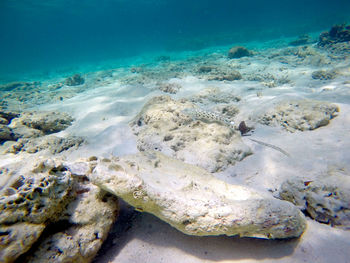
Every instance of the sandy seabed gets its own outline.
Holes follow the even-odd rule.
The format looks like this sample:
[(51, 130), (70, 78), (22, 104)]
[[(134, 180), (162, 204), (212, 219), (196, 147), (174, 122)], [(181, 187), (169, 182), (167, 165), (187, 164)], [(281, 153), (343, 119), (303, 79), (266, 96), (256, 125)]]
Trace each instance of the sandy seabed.
[[(235, 106), (240, 111), (232, 118), (237, 124), (243, 121), (254, 127), (254, 132), (249, 136), (242, 136), (242, 141), (252, 149), (253, 154), (221, 171), (214, 173), (216, 177), (229, 183), (245, 185), (258, 190), (274, 194), (285, 180), (296, 177), (309, 181), (316, 180), (321, 175), (327, 174), (331, 170), (341, 170), (349, 176), (350, 166), (350, 56), (332, 56), (326, 49), (318, 49), (313, 43), (303, 47), (279, 47), (256, 50), (254, 56), (237, 59), (228, 59), (224, 48), (211, 49), (192, 54), (187, 59), (169, 60), (163, 58), (148, 64), (122, 69), (85, 74), (87, 88), (77, 91), (72, 91), (72, 87), (64, 87), (57, 93), (65, 99), (42, 104), (38, 106), (27, 106), (27, 108), (42, 111), (61, 111), (70, 114), (75, 120), (71, 126), (56, 135), (63, 137), (71, 135), (83, 136), (88, 143), (75, 150), (60, 154), (71, 160), (92, 155), (103, 156), (132, 154), (137, 152), (137, 139), (128, 124), (138, 113), (146, 102), (154, 96), (166, 95), (176, 99), (189, 98), (211, 89), (215, 89), (216, 95), (232, 93), (241, 100), (227, 103)], [(285, 240), (268, 240), (222, 236), (214, 237), (199, 237), (187, 236), (150, 214), (137, 212), (123, 202), (119, 217), (94, 262), (98, 263), (109, 262), (184, 262), (188, 263), (205, 262), (349, 262), (350, 232), (307, 218), (307, 230), (299, 239)], [(339, 107), (339, 113), (326, 125), (313, 130), (289, 132), (277, 125), (265, 125), (258, 121), (261, 114), (281, 101), (309, 99), (333, 103)], [(4, 165), (25, 158), (26, 153), (2, 154), (0, 163)], [(233, 81), (215, 78), (234, 70), (240, 72), (242, 78)], [(334, 77), (327, 79), (311, 77), (316, 70), (335, 71)], [(289, 157), (272, 148), (255, 143), (249, 139), (260, 140), (279, 147), (288, 153)], [(199, 105), (211, 111), (219, 102), (209, 101)], [(167, 85), (176, 89), (166, 89)], [(213, 68), (205, 70), (204, 66)]]

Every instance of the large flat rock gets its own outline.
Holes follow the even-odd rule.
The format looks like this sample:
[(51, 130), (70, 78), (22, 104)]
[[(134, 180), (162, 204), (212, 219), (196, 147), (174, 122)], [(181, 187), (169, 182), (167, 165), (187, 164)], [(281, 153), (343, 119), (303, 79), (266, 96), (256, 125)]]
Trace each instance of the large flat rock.
[(264, 238), (290, 238), (300, 236), (303, 232), (306, 224), (303, 214), (291, 203), (279, 200), (242, 186), (229, 184), (217, 179), (203, 169), (169, 157), (159, 152), (152, 151), (119, 158), (98, 160), (94, 169), (89, 177), (92, 182), (103, 189), (123, 199), (138, 210), (151, 213), (168, 223), (185, 234), (201, 236), (220, 235), (235, 235)]

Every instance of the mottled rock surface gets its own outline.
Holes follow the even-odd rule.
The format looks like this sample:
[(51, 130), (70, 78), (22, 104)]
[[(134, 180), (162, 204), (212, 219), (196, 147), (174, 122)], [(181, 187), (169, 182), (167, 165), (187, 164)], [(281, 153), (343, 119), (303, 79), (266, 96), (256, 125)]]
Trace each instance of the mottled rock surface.
[(297, 130), (302, 131), (309, 130), (313, 130), (320, 127), (328, 125), (330, 120), (337, 116), (339, 110), (338, 106), (327, 102), (316, 101), (312, 100), (302, 100), (298, 101), (288, 101), (282, 102), (272, 109), (267, 112), (259, 118), (259, 122), (266, 125), (275, 126), (280, 126), (284, 128), (290, 132), (294, 132)]
[(160, 96), (152, 99), (147, 103), (131, 124), (132, 129), (137, 137), (137, 146), (140, 151), (155, 150), (162, 152), (168, 155), (192, 164), (200, 166), (212, 172), (223, 170), (229, 165), (241, 160), (252, 153), (249, 147), (242, 142), (239, 132), (222, 123), (194, 119), (191, 115), (186, 114), (186, 109), (195, 108), (194, 104), (186, 100), (182, 100), (178, 101), (166, 96)]
[(282, 184), (279, 194), (282, 199), (289, 201), (298, 206), (314, 219), (322, 223), (330, 224), (330, 225), (346, 229), (350, 229), (350, 175), (348, 174), (336, 172), (338, 173), (331, 173), (321, 176), (313, 181), (308, 181), (300, 179), (289, 179)]
[(228, 57), (231, 59), (235, 58), (239, 58), (247, 56), (251, 56), (252, 55), (251, 51), (250, 51), (246, 48), (242, 46), (235, 46), (230, 49), (228, 53)]
[[(91, 170), (89, 162), (70, 164), (65, 164), (59, 160), (52, 160), (36, 161), (34, 158), (27, 163), (19, 163), (10, 165), (1, 169), (0, 188), (0, 230), (2, 234), (0, 238), (0, 262), (49, 262), (90, 262), (99, 249), (116, 217), (118, 209), (118, 203), (115, 197), (91, 184), (85, 175)], [(31, 162), (37, 163), (31, 166)]]
[(31, 170), (2, 168), (1, 172), (0, 203), (0, 228), (4, 230), (1, 240), (0, 246), (3, 248), (0, 254), (0, 262), (12, 262), (19, 256), (28, 250), (33, 243), (38, 239), (48, 222), (57, 219), (70, 199), (69, 193), (72, 187), (71, 185), (72, 179), (70, 173), (60, 165), (53, 162), (44, 162), (39, 164)]
[(74, 75), (66, 79), (65, 84), (69, 86), (76, 86), (81, 85), (85, 83), (85, 79), (79, 74), (74, 74)]
[(27, 127), (41, 131), (45, 134), (49, 134), (53, 133), (58, 132), (65, 129), (70, 126), (74, 119), (67, 114), (59, 112), (24, 112), (17, 118), (12, 120), (10, 127), (13, 128), (23, 125)]
[(56, 154), (74, 147), (78, 147), (84, 142), (84, 138), (73, 136), (67, 136), (64, 138), (58, 137), (52, 134), (63, 130), (70, 126), (73, 121), (72, 117), (65, 113), (55, 112), (26, 112), (20, 113), (0, 112), (0, 117), (2, 116), (7, 123), (8, 124), (0, 124), (0, 143), (2, 144), (0, 147), (0, 152), (5, 153), (17, 153), (23, 151), (30, 153), (35, 153), (39, 151), (46, 150), (53, 154)]
[(166, 156), (161, 153), (154, 152), (145, 152), (123, 158), (105, 159), (99, 160), (90, 177), (91, 181), (103, 189), (120, 197), (140, 211), (152, 213), (184, 233), (197, 236), (226, 235), (230, 236), (235, 235), (264, 238), (288, 238), (300, 236), (305, 229), (305, 220), (301, 212), (290, 203), (260, 194), (252, 189), (237, 185), (231, 185), (217, 179), (203, 169)]
[(326, 71), (327, 70), (317, 70), (312, 73), (312, 77), (313, 79), (326, 80), (330, 80), (334, 79), (337, 75), (337, 74), (334, 70), (330, 70)]

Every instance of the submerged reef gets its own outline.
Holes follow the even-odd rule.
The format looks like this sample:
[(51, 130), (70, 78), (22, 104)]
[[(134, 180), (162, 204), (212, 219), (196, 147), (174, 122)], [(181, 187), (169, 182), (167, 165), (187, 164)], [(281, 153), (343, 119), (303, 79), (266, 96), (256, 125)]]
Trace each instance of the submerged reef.
[(332, 45), (338, 43), (350, 41), (350, 25), (340, 24), (342, 25), (334, 25), (328, 32), (324, 32), (320, 34), (318, 44), (320, 47), (325, 46)]

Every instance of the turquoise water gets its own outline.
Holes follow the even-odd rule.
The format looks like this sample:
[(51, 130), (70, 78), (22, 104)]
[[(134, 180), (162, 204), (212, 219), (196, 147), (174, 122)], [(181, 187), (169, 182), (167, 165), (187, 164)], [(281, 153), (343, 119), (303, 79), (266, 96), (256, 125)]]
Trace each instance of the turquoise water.
[(38, 0), (0, 0), (0, 81), (4, 82), (23, 79), (34, 76), (42, 77), (69, 72), (91, 70), (130, 63), (129, 58), (139, 58), (148, 54), (172, 52), (187, 50), (197, 50), (217, 45), (229, 45), (237, 42), (262, 41), (276, 38), (291, 37), (307, 33), (328, 30), (332, 24), (350, 22), (350, 4), (349, 0), (322, 1), (316, 0), (278, 1), (274, 0), (264, 1), (195, 0), (191, 1), (169, 0), (137, 0), (133, 1), (121, 0), (79, 1), (57, 0), (42, 1)]

